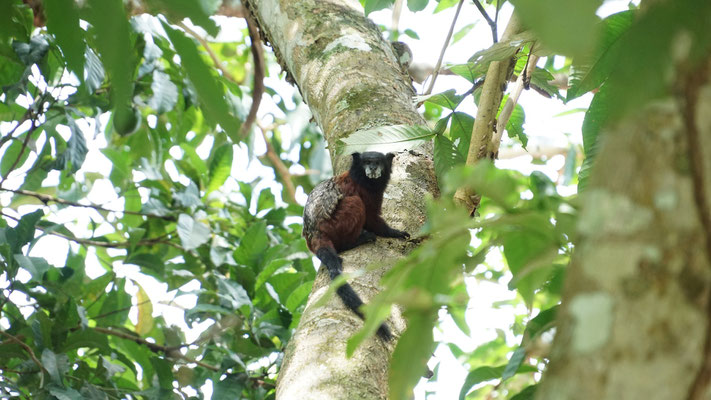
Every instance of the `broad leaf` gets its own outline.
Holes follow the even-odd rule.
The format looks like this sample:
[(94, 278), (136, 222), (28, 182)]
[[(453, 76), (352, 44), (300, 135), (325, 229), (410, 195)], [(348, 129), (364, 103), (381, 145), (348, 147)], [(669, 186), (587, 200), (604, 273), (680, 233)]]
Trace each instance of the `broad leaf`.
[(56, 37), (57, 43), (63, 52), (68, 67), (80, 80), (84, 80), (84, 68), (85, 52), (84, 31), (80, 28), (79, 11), (74, 0), (55, 0), (42, 3), (44, 7), (44, 12), (47, 18), (47, 30)]
[(417, 125), (413, 126), (405, 125), (392, 125), (358, 131), (341, 140), (341, 144), (338, 150), (339, 153), (347, 153), (368, 151), (391, 152), (397, 152), (412, 148), (417, 146), (432, 138), (433, 134), (427, 127)]

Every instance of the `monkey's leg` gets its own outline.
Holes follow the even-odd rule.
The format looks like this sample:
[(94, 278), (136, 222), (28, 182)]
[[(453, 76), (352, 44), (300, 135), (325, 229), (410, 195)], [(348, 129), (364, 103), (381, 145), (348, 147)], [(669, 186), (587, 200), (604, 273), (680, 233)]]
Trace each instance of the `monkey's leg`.
[(349, 250), (359, 246), (363, 244), (374, 242), (376, 239), (376, 235), (373, 233), (366, 230), (363, 230), (360, 235), (356, 240), (356, 241), (351, 244), (347, 245), (340, 250), (343, 251)]

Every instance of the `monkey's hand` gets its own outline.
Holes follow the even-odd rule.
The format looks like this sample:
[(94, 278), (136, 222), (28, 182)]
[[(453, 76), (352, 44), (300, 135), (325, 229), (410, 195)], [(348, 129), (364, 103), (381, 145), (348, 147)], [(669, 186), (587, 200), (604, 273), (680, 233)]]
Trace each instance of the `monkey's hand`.
[(410, 238), (410, 234), (404, 231), (399, 230), (391, 228), (390, 228), (386, 235), (385, 234), (386, 237), (402, 239), (406, 239)]

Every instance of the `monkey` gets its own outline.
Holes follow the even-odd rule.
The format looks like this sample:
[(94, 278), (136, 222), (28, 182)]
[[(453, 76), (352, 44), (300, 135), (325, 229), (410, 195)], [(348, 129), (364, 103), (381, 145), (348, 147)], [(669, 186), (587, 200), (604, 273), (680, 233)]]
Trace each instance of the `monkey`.
[[(377, 236), (392, 238), (406, 239), (411, 236), (406, 232), (391, 228), (381, 216), (381, 209), (384, 192), (390, 178), (394, 153), (383, 154), (378, 152), (354, 152), (352, 156), (352, 163), (349, 171), (319, 183), (309, 195), (305, 205), (303, 219), (304, 223), (303, 232), (308, 247), (325, 266), (332, 281), (342, 273), (342, 260), (337, 254), (363, 244), (375, 241)], [(339, 287), (336, 292), (346, 306), (362, 319), (365, 317), (359, 309), (364, 303), (350, 285), (346, 283)], [(379, 337), (388, 342), (392, 336), (387, 326), (382, 323), (377, 332)]]

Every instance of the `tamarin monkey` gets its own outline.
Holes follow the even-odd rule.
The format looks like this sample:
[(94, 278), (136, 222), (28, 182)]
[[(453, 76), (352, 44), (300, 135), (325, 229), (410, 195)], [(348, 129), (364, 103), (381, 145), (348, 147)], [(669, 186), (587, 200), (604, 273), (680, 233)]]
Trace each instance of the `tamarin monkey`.
[[(305, 206), (303, 219), (304, 223), (303, 234), (309, 248), (326, 267), (332, 280), (342, 273), (342, 260), (337, 254), (363, 244), (375, 241), (376, 236), (405, 239), (410, 237), (408, 233), (389, 227), (382, 217), (381, 212), (384, 191), (390, 179), (393, 153), (384, 154), (377, 152), (352, 153), (352, 164), (349, 171), (318, 184), (309, 195)], [(364, 303), (350, 285), (346, 283), (337, 289), (337, 293), (345, 305), (360, 317), (364, 317), (359, 309)], [(383, 323), (378, 330), (378, 335), (385, 341), (391, 340), (391, 333)]]

